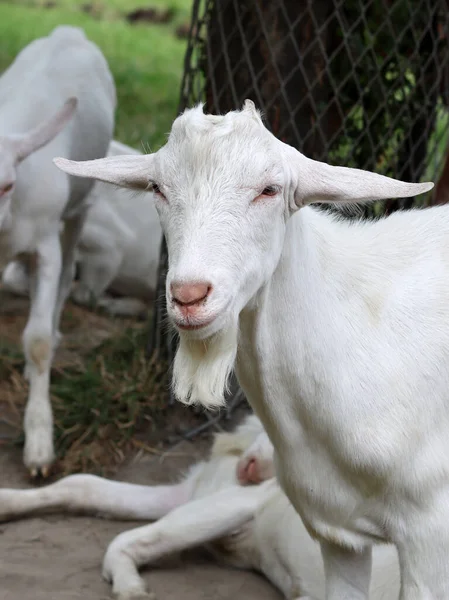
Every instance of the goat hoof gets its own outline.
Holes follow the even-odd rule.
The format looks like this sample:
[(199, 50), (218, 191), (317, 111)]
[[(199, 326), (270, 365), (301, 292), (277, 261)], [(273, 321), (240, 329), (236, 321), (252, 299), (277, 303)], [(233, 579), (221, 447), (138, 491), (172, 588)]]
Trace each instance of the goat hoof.
[(32, 479), (36, 479), (40, 478), (45, 479), (49, 477), (51, 473), (51, 465), (47, 465), (40, 466), (42, 467), (36, 466), (28, 467), (29, 472)]
[(45, 465), (41, 467), (32, 467), (29, 469), (30, 475), (32, 479), (37, 479), (41, 478), (45, 479), (48, 478), (51, 472), (51, 466), (47, 465)]
[(48, 442), (43, 444), (43, 435), (40, 440), (33, 435), (26, 440), (24, 452), (24, 462), (33, 480), (39, 477), (46, 478), (50, 475), (51, 467), (55, 458), (53, 448), (53, 444), (51, 440), (45, 440)]

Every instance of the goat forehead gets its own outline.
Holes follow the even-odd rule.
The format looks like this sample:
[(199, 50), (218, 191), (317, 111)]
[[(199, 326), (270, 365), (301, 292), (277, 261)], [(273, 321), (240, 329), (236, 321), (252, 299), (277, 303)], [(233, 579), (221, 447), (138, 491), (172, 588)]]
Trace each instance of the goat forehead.
[(282, 164), (276, 154), (272, 152), (272, 141), (262, 136), (253, 136), (248, 138), (237, 133), (224, 136), (206, 132), (184, 137), (173, 142), (169, 140), (161, 153), (160, 168), (161, 178), (164, 183), (178, 187), (206, 184), (216, 192), (218, 187), (223, 187), (249, 189), (258, 187), (262, 184), (275, 183), (268, 180), (275, 178), (279, 179), (282, 169)]

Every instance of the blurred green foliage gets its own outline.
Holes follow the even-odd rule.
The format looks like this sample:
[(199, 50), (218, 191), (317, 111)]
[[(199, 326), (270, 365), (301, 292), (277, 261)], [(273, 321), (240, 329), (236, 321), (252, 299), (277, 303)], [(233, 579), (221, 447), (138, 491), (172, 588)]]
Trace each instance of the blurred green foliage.
[(100, 47), (107, 59), (116, 82), (118, 102), (115, 137), (121, 141), (136, 147), (156, 149), (165, 142), (172, 120), (176, 115), (186, 41), (175, 36), (175, 30), (181, 24), (187, 22), (190, 16), (191, 0), (150, 0), (150, 5), (160, 9), (172, 9), (173, 18), (166, 24), (147, 23), (129, 24), (125, 18), (126, 13), (143, 4), (140, 0), (108, 0), (88, 2), (88, 0), (56, 0), (48, 6), (48, 2), (14, 0), (10, 2), (0, 2), (0, 72), (8, 66), (20, 50), (33, 39), (48, 34), (56, 25), (69, 24), (82, 27), (89, 38)]

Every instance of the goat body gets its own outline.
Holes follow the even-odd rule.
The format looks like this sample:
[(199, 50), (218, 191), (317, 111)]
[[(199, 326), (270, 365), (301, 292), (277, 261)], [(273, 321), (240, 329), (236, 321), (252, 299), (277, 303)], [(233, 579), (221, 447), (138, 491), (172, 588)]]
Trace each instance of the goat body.
[[(106, 183), (96, 182), (86, 200), (90, 207), (77, 245), (76, 260), (79, 271), (79, 279), (71, 294), (74, 301), (82, 305), (90, 305), (92, 302), (113, 315), (130, 316), (140, 316), (147, 312), (148, 302), (153, 298), (156, 282), (160, 243), (162, 234), (159, 219), (152, 199), (140, 194), (132, 194), (128, 191)], [(7, 265), (2, 276), (4, 288), (20, 295), (29, 295), (29, 279), (26, 262), (17, 259)], [(109, 147), (108, 156), (117, 156), (121, 154), (131, 154), (140, 155), (138, 151), (113, 139)], [(119, 297), (113, 297), (108, 291)]]
[(356, 169), (335, 167), (309, 159), (268, 132), (252, 102), (246, 101), (244, 109), (221, 116), (204, 115), (201, 106), (187, 111), (174, 122), (167, 144), (153, 155), (77, 163), (56, 159), (57, 166), (74, 175), (91, 177), (137, 189), (153, 189), (170, 258), (166, 288), (169, 317), (181, 335), (174, 366), (174, 388), (181, 401), (220, 406), (225, 384), (234, 364), (242, 389), (274, 444), (278, 481), (312, 535), (320, 540), (325, 567), (327, 600), (360, 600), (368, 598), (372, 547), (377, 542), (394, 542), (400, 555), (402, 600), (448, 600), (449, 576), (446, 557), (449, 550), (449, 415), (448, 400), (449, 378), (449, 207), (441, 207), (397, 213), (375, 222), (346, 222), (307, 205), (315, 202), (350, 203), (416, 195), (431, 190), (433, 183), (410, 184)]
[[(216, 435), (209, 460), (194, 465), (183, 479), (175, 485), (145, 486), (121, 483), (87, 475), (69, 476), (50, 486), (29, 490), (0, 489), (0, 520), (18, 518), (42, 511), (85, 512), (123, 519), (161, 519), (155, 523), (122, 533), (112, 541), (105, 556), (103, 568), (104, 576), (113, 582), (113, 590), (123, 600), (143, 595), (146, 589), (136, 569), (173, 552), (204, 544), (220, 562), (244, 569), (254, 569), (262, 573), (281, 591), (287, 600), (324, 600), (324, 574), (319, 545), (308, 534), (301, 520), (274, 479), (266, 479), (266, 474), (272, 471), (273, 449), (256, 417), (250, 415), (234, 432)], [(380, 547), (375, 550), (371, 594), (372, 600), (392, 600), (397, 597), (399, 586), (399, 570), (395, 547)], [(244, 473), (249, 461), (255, 463), (254, 470), (261, 474), (258, 485), (240, 486), (236, 472), (246, 484)]]
[[(32, 297), (29, 318), (23, 336), (29, 392), (24, 421), (25, 437), (24, 461), (34, 476), (40, 469), (45, 475), (54, 457), (52, 434), (52, 413), (49, 396), (49, 381), (52, 356), (58, 337), (58, 328), (61, 312), (72, 281), (75, 249), (88, 207), (86, 199), (92, 187), (91, 180), (70, 178), (54, 167), (52, 158), (59, 154), (76, 159), (92, 159), (105, 156), (112, 135), (116, 100), (114, 83), (107, 64), (99, 49), (78, 28), (62, 26), (57, 28), (47, 37), (36, 40), (23, 49), (0, 78), (0, 252), (4, 260), (18, 255), (26, 257), (30, 272)], [(59, 237), (61, 221), (65, 223), (63, 237)]]

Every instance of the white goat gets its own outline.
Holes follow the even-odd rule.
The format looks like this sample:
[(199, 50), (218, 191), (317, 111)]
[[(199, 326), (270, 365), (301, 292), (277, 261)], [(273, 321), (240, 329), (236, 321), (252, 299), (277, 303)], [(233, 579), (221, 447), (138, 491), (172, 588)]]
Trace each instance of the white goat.
[[(81, 512), (123, 519), (161, 519), (157, 523), (124, 532), (112, 541), (105, 556), (103, 567), (104, 576), (113, 583), (113, 591), (123, 600), (140, 597), (145, 593), (145, 586), (136, 569), (174, 552), (205, 543), (219, 561), (244, 569), (254, 569), (262, 573), (281, 591), (287, 600), (324, 600), (324, 574), (319, 545), (309, 536), (300, 518), (277, 484), (273, 477), (273, 449), (257, 418), (250, 416), (233, 433), (216, 435), (209, 460), (195, 465), (179, 483), (174, 485), (144, 486), (116, 482), (88, 475), (69, 476), (50, 486), (29, 490), (0, 489), (0, 520), (14, 519), (43, 511)], [(393, 546), (375, 549), (371, 593), (372, 600), (395, 600), (399, 590), (399, 569), (396, 552)], [(262, 485), (239, 487), (255, 481)]]
[[(87, 39), (81, 29), (63, 26), (55, 29), (48, 37), (35, 40), (19, 53), (15, 60), (0, 78), (0, 255), (6, 259), (18, 255), (26, 255), (32, 282), (30, 315), (23, 336), (29, 392), (24, 421), (25, 437), (24, 461), (34, 477), (40, 470), (45, 476), (54, 457), (52, 434), (52, 413), (49, 395), (50, 368), (62, 309), (72, 281), (74, 252), (87, 210), (86, 197), (93, 183), (85, 179), (71, 179), (53, 166), (52, 159), (58, 153), (78, 160), (105, 156), (113, 131), (115, 104), (115, 88), (107, 63), (98, 48)], [(60, 241), (59, 233), (61, 219), (65, 222), (64, 235)]]
[(181, 335), (174, 366), (174, 390), (183, 401), (219, 406), (223, 399), (223, 388), (234, 362), (239, 383), (275, 446), (278, 480), (310, 532), (320, 540), (325, 564), (327, 600), (358, 600), (368, 598), (372, 544), (393, 541), (399, 552), (402, 600), (447, 600), (449, 596), (449, 404), (449, 206), (395, 213), (387, 218), (371, 222), (348, 222), (307, 205), (316, 202), (345, 203), (411, 196), (431, 190), (433, 183), (409, 184), (357, 169), (335, 167), (310, 159), (275, 138), (265, 127), (252, 102), (246, 101), (244, 109), (221, 116), (204, 115), (201, 106), (186, 112), (175, 120), (167, 144), (154, 154), (143, 157), (119, 157), (84, 163), (55, 160), (59, 167), (72, 174), (92, 177), (139, 189), (153, 188), (158, 197), (156, 205), (168, 244), (169, 266), (166, 288), (169, 316)]
[[(113, 315), (132, 316), (140, 316), (147, 312), (149, 302), (153, 297), (156, 283), (160, 244), (162, 235), (159, 218), (152, 199), (140, 194), (130, 197), (130, 191), (97, 181), (88, 197), (89, 210), (81, 233), (76, 252), (79, 271), (79, 280), (71, 295), (74, 301), (83, 305), (89, 305), (93, 302)], [(7, 265), (2, 275), (3, 288), (25, 297), (29, 292), (29, 279), (26, 262), (20, 259), (16, 259)], [(113, 139), (109, 147), (108, 156), (116, 156), (122, 154), (141, 154), (136, 150)], [(122, 297), (111, 297), (106, 291), (110, 291)]]

